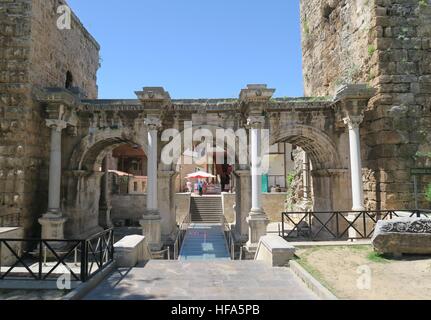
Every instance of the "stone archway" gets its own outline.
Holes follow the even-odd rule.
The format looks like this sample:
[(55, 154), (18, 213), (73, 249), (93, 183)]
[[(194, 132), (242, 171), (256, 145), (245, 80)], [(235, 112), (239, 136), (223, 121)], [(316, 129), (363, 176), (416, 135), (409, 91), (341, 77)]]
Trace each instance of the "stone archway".
[[(247, 164), (241, 166), (237, 165), (238, 161), (238, 153), (248, 153), (247, 143), (241, 145), (236, 138), (235, 145), (235, 149), (227, 144), (225, 139), (218, 138), (215, 130), (227, 130), (217, 125), (201, 124), (202, 125), (194, 125), (191, 129), (193, 133), (200, 129), (210, 131), (213, 138), (212, 147), (223, 149), (235, 156), (232, 175), (236, 177), (235, 188), (236, 186), (235, 227), (243, 238), (247, 236), (248, 232), (246, 220), (251, 204), (251, 200), (249, 195), (250, 189), (250, 172)], [(167, 235), (171, 234), (174, 227), (173, 223), (177, 220), (175, 208), (177, 206), (175, 194), (175, 179), (178, 174), (177, 165), (185, 151), (184, 138), (185, 134), (185, 130), (178, 132), (176, 138), (181, 140), (181, 145), (180, 152), (173, 157), (170, 164), (165, 164), (161, 163), (159, 166), (158, 180), (159, 200), (159, 205), (162, 221), (162, 236), (166, 238)], [(162, 149), (166, 146), (169, 142), (166, 142)], [(243, 190), (243, 197), (241, 192)], [(168, 197), (165, 195), (171, 195)]]
[(146, 141), (138, 143), (134, 138), (127, 135), (121, 130), (106, 130), (85, 136), (74, 150), (68, 165), (69, 170), (65, 172), (63, 182), (65, 198), (63, 202), (63, 211), (68, 219), (65, 225), (65, 234), (71, 236), (86, 236), (102, 229), (99, 225), (99, 206), (101, 194), (102, 177), (106, 174), (101, 170), (104, 158), (116, 148), (124, 144), (139, 145), (146, 153), (147, 147)]
[(342, 146), (338, 144), (328, 135), (320, 129), (306, 125), (298, 124), (294, 124), (280, 130), (275, 133), (271, 136), (271, 143), (286, 142), (300, 147), (306, 152), (312, 164), (313, 169), (312, 173), (313, 198), (313, 211), (320, 211), (345, 210), (350, 210), (351, 196), (350, 189), (345, 186), (350, 186), (350, 174), (347, 163), (343, 163), (343, 159), (340, 157)]

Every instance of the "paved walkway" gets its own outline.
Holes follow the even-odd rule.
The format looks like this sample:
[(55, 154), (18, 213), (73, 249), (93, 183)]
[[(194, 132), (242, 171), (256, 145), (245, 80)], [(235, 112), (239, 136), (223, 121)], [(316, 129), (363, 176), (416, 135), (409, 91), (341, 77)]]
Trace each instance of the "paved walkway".
[(270, 268), (261, 262), (251, 261), (195, 261), (191, 262), (183, 261), (170, 261), (152, 260), (147, 265), (131, 269), (121, 269), (115, 272), (106, 279), (85, 298), (89, 300), (316, 300), (316, 296), (287, 268)]
[(185, 236), (178, 260), (184, 261), (201, 260), (230, 260), (230, 256), (227, 247), (225, 238), (221, 224), (204, 224), (193, 223), (189, 227)]

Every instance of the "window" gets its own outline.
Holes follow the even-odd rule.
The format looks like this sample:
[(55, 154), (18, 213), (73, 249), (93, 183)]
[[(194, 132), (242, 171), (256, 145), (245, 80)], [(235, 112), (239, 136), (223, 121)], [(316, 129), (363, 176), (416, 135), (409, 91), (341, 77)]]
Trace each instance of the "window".
[(71, 72), (69, 71), (67, 71), (66, 75), (65, 88), (67, 89), (71, 89), (73, 86), (73, 77)]
[(134, 192), (137, 192), (138, 190), (138, 183), (136, 182), (134, 182)]

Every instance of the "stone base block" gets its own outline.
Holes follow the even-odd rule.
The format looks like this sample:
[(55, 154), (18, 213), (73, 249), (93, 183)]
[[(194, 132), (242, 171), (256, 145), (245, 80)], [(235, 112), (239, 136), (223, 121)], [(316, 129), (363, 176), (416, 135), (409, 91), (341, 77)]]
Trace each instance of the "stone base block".
[(408, 254), (431, 255), (431, 219), (417, 218), (401, 218), (388, 221), (379, 221), (377, 224), (374, 235), (372, 239), (372, 244), (375, 251), (384, 254), (392, 254), (397, 255)]
[(48, 213), (38, 220), (42, 227), (42, 231), (41, 238), (51, 240), (51, 239), (60, 240), (64, 239), (64, 224), (68, 220), (60, 215), (50, 214)]
[(256, 252), (260, 239), (267, 234), (267, 227), (270, 221), (266, 215), (262, 210), (257, 211), (253, 209), (252, 211), (247, 219), (247, 222), (249, 226), (249, 239), (246, 245), (246, 250), (250, 252)]
[(163, 245), (161, 238), (161, 219), (160, 215), (156, 214), (145, 215), (140, 221), (140, 224), (143, 230), (143, 234), (147, 239), (149, 246), (152, 251), (156, 251), (161, 250)]
[(289, 261), (293, 259), (295, 254), (296, 248), (290, 244), (282, 238), (276, 235), (268, 235), (261, 238), (259, 243), (255, 257), (255, 260), (259, 261), (263, 261), (272, 267), (280, 267), (287, 266)]
[(131, 235), (132, 236), (127, 236), (118, 242), (114, 244), (114, 258), (118, 267), (130, 268), (134, 267), (139, 263), (145, 261), (151, 260), (151, 253), (145, 236)]

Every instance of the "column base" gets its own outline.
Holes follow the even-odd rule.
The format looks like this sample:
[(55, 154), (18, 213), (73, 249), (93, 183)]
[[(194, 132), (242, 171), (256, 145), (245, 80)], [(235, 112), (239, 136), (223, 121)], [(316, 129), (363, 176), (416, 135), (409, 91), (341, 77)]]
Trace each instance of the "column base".
[(114, 226), (111, 219), (111, 213), (112, 207), (104, 207), (99, 209), (99, 223), (102, 227), (107, 228), (113, 228)]
[[(358, 233), (357, 232), (354, 228), (350, 227), (348, 231), (349, 240), (350, 239), (354, 239), (358, 237)], [(358, 214), (356, 213), (350, 213), (347, 218), (347, 219), (350, 223), (354, 221), (357, 218)], [(351, 210), (356, 211), (363, 211), (364, 209), (365, 208), (360, 208), (356, 209), (354, 208)]]
[(270, 222), (265, 212), (261, 209), (252, 209), (247, 219), (247, 223), (249, 224), (249, 239), (245, 247), (248, 252), (252, 253), (256, 252), (261, 237), (267, 235), (267, 227)]
[(64, 239), (64, 225), (68, 218), (63, 217), (59, 214), (48, 213), (44, 215), (38, 221), (42, 227), (42, 231), (41, 238), (46, 239), (52, 240), (50, 239), (60, 240)]
[[(42, 228), (41, 238), (44, 240), (64, 240), (64, 225), (67, 219), (61, 216), (61, 214), (48, 213), (44, 215), (38, 221)], [(67, 245), (63, 242), (59, 242), (51, 241), (47, 244), (55, 250), (60, 250)], [(49, 249), (43, 249), (46, 250), (46, 255), (49, 256), (53, 255)]]
[(161, 250), (163, 246), (161, 238), (161, 219), (160, 214), (156, 211), (148, 211), (143, 217), (140, 221), (140, 224), (143, 230), (143, 234), (147, 239), (149, 246), (152, 251), (157, 251)]

